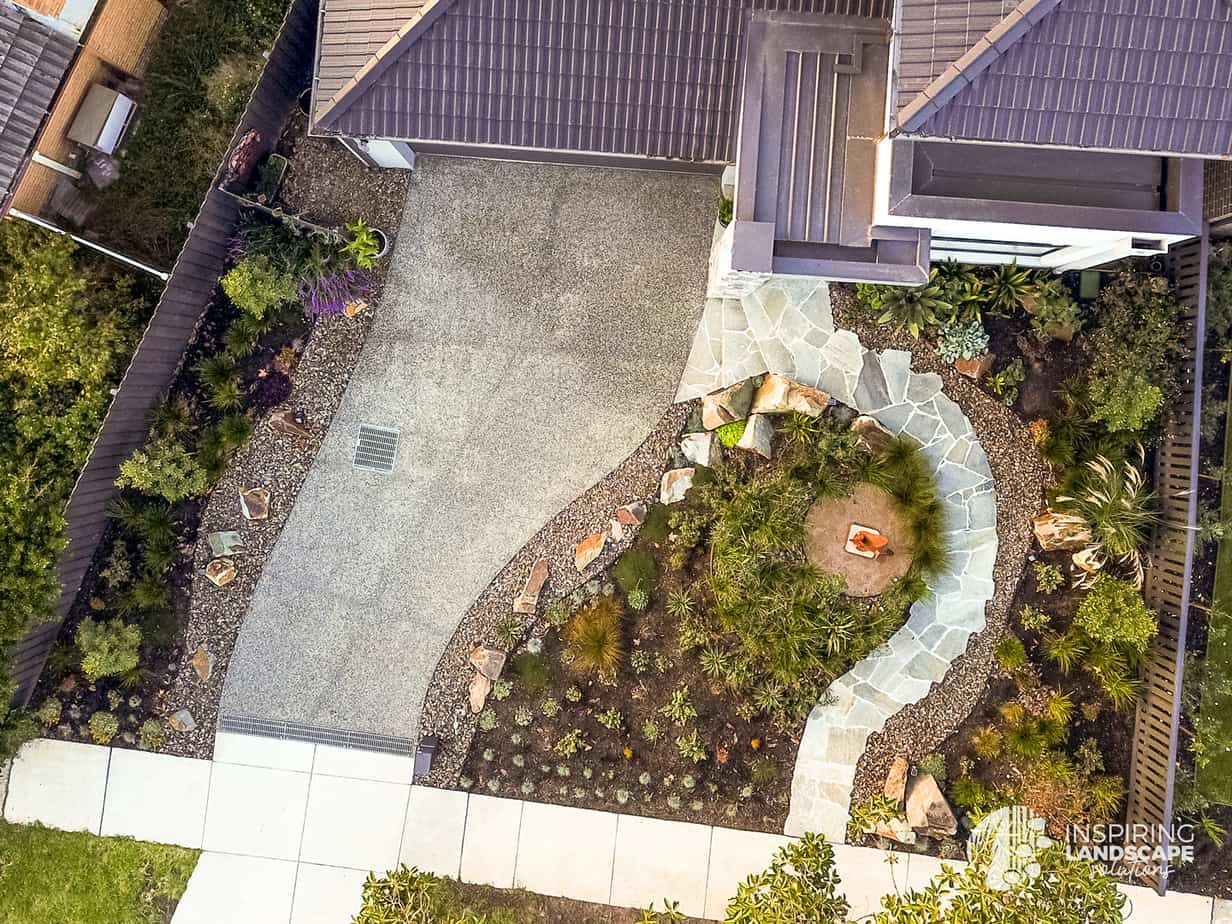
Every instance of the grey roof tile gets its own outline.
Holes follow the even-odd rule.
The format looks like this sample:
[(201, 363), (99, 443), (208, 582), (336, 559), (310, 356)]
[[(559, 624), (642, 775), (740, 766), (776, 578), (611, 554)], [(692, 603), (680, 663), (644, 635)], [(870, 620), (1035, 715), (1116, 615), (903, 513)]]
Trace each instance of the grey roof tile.
[(1221, 0), (1060, 0), (1056, 7), (930, 115), (910, 122), (908, 133), (955, 139), (1102, 148), (1213, 156), (1232, 156), (1232, 7)]
[[(887, 17), (891, 0), (442, 0), (381, 63), (374, 66), (328, 111), (322, 111), (323, 85), (318, 85), (318, 123), (325, 129), (351, 135), (714, 162), (734, 160), (734, 126), (738, 108), (739, 66), (748, 16), (756, 9)], [(326, 17), (322, 48), (332, 32)], [(325, 17), (338, 0), (326, 0)]]
[(38, 21), (7, 2), (0, 1), (0, 202), (7, 202), (32, 150), (45, 116), (71, 63), (77, 46), (75, 40)]
[(981, 38), (1000, 23), (1018, 4), (1018, 0), (902, 0), (900, 35), (900, 60), (913, 62), (911, 69), (900, 69), (896, 83), (899, 108), (909, 105), (919, 93), (971, 48)]

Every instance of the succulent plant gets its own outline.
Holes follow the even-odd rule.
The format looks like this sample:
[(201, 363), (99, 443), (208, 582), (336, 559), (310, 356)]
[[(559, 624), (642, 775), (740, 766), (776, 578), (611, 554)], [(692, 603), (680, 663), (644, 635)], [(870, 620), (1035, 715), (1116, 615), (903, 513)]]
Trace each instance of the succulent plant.
[(492, 762), (495, 758), (495, 751), (491, 748), (486, 748), (482, 753), (482, 759), (486, 762)]
[(675, 794), (667, 796), (667, 805), (674, 811), (679, 811), (682, 807), (683, 803), (681, 797)]
[(564, 693), (564, 698), (571, 703), (579, 703), (583, 695), (581, 690), (575, 685), (571, 685)]
[(587, 780), (593, 779), (593, 769), (589, 767), (585, 767), (582, 772), (582, 776)]
[(950, 322), (943, 327), (940, 334), (939, 353), (944, 362), (953, 362), (959, 359), (970, 360), (983, 356), (988, 352), (989, 338), (980, 321), (976, 320), (968, 322)]
[(496, 701), (502, 701), (506, 699), (511, 695), (513, 686), (511, 682), (507, 679), (502, 678), (495, 681), (492, 687), (491, 694)]
[(490, 708), (485, 708), (479, 715), (477, 721), (477, 726), (480, 732), (490, 732), (496, 729), (498, 722), (495, 711)]
[(499, 793), (501, 786), (500, 780), (494, 777), (487, 782), (486, 787), (488, 790), (494, 794)]
[(561, 764), (556, 766), (556, 775), (562, 778), (568, 778), (572, 772), (567, 765)]
[(642, 772), (639, 777), (639, 782), (642, 786), (646, 787), (650, 786), (652, 779), (652, 775), (648, 772)]
[(534, 720), (534, 713), (528, 706), (520, 705), (515, 709), (514, 718), (515, 724), (521, 727), (528, 727), (532, 725)]
[(697, 779), (691, 775), (686, 775), (681, 780), (681, 785), (684, 790), (693, 790), (697, 785)]
[(627, 804), (631, 798), (631, 794), (628, 790), (622, 789), (618, 789), (615, 793), (615, 798), (618, 804), (623, 805)]
[(541, 703), (541, 711), (544, 716), (548, 718), (553, 718), (559, 714), (561, 709), (559, 701), (552, 697), (548, 697)]
[(459, 787), (464, 790), (468, 790), (472, 788), (474, 784), (474, 780), (468, 776), (461, 776), (458, 781)]
[(516, 767), (521, 768), (525, 766), (525, 757), (521, 754), (515, 754), (511, 759), (512, 764)]
[(535, 786), (534, 782), (528, 779), (523, 782), (520, 788), (523, 795), (528, 796), (534, 793), (536, 787)]

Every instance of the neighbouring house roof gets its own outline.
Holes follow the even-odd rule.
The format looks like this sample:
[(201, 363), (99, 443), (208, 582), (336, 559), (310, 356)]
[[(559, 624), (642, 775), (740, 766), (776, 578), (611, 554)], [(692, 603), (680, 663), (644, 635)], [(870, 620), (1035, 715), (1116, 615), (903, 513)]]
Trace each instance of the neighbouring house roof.
[(898, 66), (895, 85), (898, 107), (905, 106), (958, 59), (1017, 6), (1019, 0), (901, 0)]
[[(342, 134), (494, 148), (588, 153), (722, 163), (734, 160), (741, 57), (748, 16), (755, 9), (886, 18), (893, 0), (431, 0), (389, 35), (390, 18), (379, 19), (384, 43), (341, 85), (339, 71), (323, 72), (353, 44), (352, 65), (374, 46), (376, 33), (329, 24), (343, 4), (359, 5), (362, 0), (325, 0), (314, 115), (318, 128)], [(385, 11), (399, 3), (369, 1)]]
[(1232, 6), (1224, 0), (1023, 0), (911, 99), (899, 99), (898, 128), (903, 133), (937, 138), (1207, 156), (1232, 156)]
[(77, 46), (73, 39), (43, 24), (7, 2), (0, 2), (0, 202), (7, 203), (31, 153), (37, 135), (74, 55)]

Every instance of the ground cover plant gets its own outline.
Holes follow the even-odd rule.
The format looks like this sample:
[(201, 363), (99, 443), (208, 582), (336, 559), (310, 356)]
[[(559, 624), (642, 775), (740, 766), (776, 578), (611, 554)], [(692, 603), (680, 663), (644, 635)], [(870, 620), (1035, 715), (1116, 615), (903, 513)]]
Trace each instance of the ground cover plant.
[[(346, 232), (276, 219), (256, 210), (243, 218), (230, 252), (230, 265), (171, 391), (151, 416), (147, 443), (120, 464), (120, 495), (109, 507), (110, 528), (75, 609), (50, 655), (34, 706), (36, 718), (47, 733), (56, 737), (158, 749), (166, 739), (159, 693), (177, 656), (180, 622), (187, 609), (193, 573), (181, 550), (193, 546), (199, 505), (261, 421), (293, 398), (290, 374), (322, 308), (303, 293), (322, 274), (353, 273), (359, 284), (346, 292), (348, 301), (368, 291), (367, 274), (359, 271), (345, 249), (349, 241)], [(328, 306), (330, 313), (345, 309), (346, 301)]]
[(80, 832), (66, 832), (36, 826), (19, 826), (0, 822), (0, 921), (4, 924), (47, 924), (51, 922), (90, 922), (94, 924), (168, 924), (197, 861), (199, 851), (135, 841), (127, 838), (103, 838)]
[(94, 192), (96, 207), (90, 225), (108, 244), (162, 266), (171, 265), (224, 156), (247, 98), (258, 78), (264, 52), (272, 45), (289, 4), (288, 0), (188, 0), (173, 6), (152, 50), (139, 117), (125, 146), (118, 180), (106, 189)]
[[(519, 626), (492, 642), (516, 652), (477, 720), (477, 728), (458, 784), (484, 793), (776, 830), (785, 816), (792, 764), (804, 721), (831, 682), (902, 626), (910, 603), (923, 593), (923, 579), (945, 567), (942, 512), (924, 457), (913, 442), (888, 438), (873, 451), (849, 429), (850, 415), (814, 419), (799, 415), (780, 418), (779, 449), (773, 462), (742, 449), (713, 449), (723, 460), (697, 473), (695, 486), (680, 504), (652, 506), (635, 542), (604, 575), (549, 608), (526, 646), (518, 646)], [(912, 532), (912, 566), (877, 597), (847, 597), (843, 578), (811, 563), (806, 554), (806, 515), (817, 500), (845, 496), (860, 484), (882, 485)]]
[[(154, 293), (142, 283), (82, 251), (68, 238), (47, 233), (25, 223), (13, 221), (0, 224), (0, 547), (0, 663), (8, 665), (7, 649), (35, 622), (50, 619), (58, 588), (53, 568), (55, 559), (65, 542), (63, 508), (110, 401), (110, 389), (118, 382), (153, 305)], [(19, 712), (0, 717), (0, 761), (31, 726)], [(7, 685), (0, 675), (0, 693)], [(8, 694), (0, 697), (7, 707)]]

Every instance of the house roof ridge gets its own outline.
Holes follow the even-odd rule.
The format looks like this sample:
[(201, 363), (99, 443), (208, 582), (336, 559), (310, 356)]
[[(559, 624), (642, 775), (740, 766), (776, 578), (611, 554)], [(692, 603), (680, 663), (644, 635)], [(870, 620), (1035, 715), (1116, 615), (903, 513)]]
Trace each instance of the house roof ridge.
[(914, 99), (901, 109), (897, 117), (897, 132), (911, 132), (920, 129), (927, 120), (1001, 57), (1039, 22), (1059, 5), (1062, 0), (1020, 0), (1016, 7), (995, 26), (982, 36), (960, 57), (916, 95)]
[(413, 44), (439, 17), (456, 4), (459, 0), (427, 0), (423, 8), (391, 37), (333, 95), (314, 115), (312, 120), (319, 128), (326, 128), (347, 110), (367, 82), (377, 77), (394, 62), (403, 50)]

